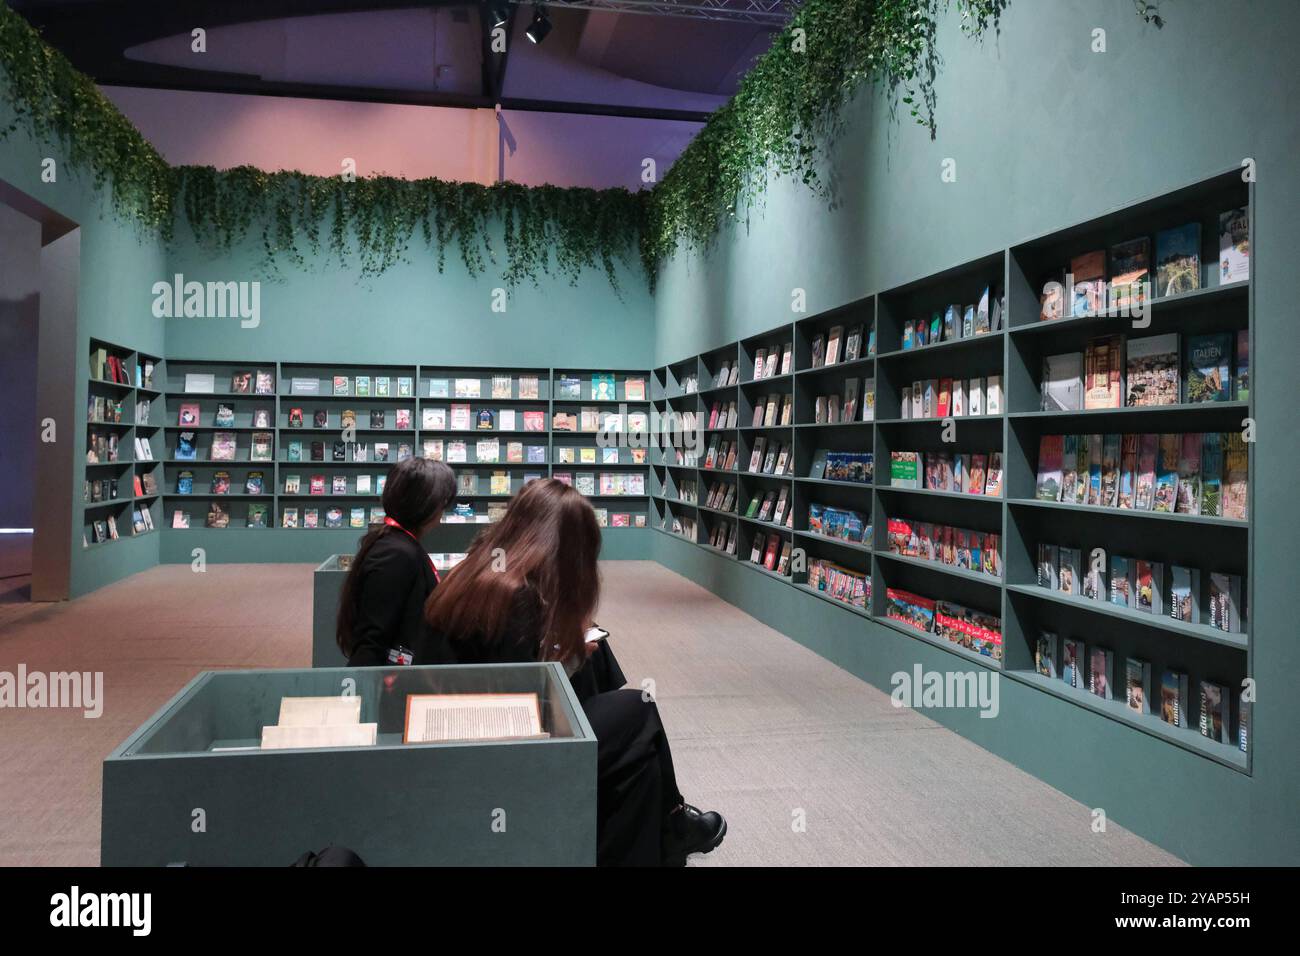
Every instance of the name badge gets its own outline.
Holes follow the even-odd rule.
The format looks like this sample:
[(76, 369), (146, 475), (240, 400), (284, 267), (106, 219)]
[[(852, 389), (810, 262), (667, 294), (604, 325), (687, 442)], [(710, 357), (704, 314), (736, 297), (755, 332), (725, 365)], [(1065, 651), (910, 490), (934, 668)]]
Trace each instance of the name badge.
[(414, 656), (412, 651), (403, 646), (394, 648), (390, 648), (388, 654), (388, 663), (393, 664), (407, 666), (413, 665)]

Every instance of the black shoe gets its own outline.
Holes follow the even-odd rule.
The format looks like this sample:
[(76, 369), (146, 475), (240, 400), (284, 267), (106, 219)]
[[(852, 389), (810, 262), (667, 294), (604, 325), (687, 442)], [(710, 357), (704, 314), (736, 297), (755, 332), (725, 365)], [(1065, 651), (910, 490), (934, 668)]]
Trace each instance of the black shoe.
[(684, 866), (688, 855), (695, 853), (708, 853), (722, 843), (727, 830), (726, 820), (718, 813), (712, 811), (704, 812), (687, 803), (669, 815), (664, 827), (663, 838), (663, 854), (665, 866)]

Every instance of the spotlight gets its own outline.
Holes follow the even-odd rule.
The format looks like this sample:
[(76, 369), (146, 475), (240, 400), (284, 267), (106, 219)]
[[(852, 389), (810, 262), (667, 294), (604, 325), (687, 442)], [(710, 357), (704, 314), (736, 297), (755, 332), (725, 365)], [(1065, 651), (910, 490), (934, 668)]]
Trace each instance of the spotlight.
[(501, 27), (507, 25), (509, 14), (509, 4), (504, 2), (495, 2), (490, 5), (489, 11), (493, 27)]
[(527, 38), (535, 44), (540, 44), (553, 28), (546, 13), (544, 6), (539, 4), (534, 6), (534, 17), (526, 32)]

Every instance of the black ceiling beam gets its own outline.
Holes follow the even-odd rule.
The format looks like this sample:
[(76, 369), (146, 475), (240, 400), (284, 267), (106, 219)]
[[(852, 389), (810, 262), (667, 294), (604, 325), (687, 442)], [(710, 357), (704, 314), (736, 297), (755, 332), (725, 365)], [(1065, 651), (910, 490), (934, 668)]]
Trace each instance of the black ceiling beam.
[[(486, 70), (483, 96), (428, 91), (375, 88), (266, 80), (256, 75), (182, 68), (127, 59), (122, 51), (141, 43), (202, 28), (295, 16), (436, 6), (464, 6), (467, 0), (189, 0), (182, 4), (169, 0), (102, 0), (92, 3), (69, 3), (46, 0), (0, 0), (6, 2), (41, 30), (44, 39), (67, 56), (74, 66), (100, 84), (162, 89), (463, 108), (493, 108), (499, 101), (504, 109), (694, 122), (704, 123), (709, 114), (702, 111), (501, 97), (508, 54), (496, 54), (496, 70)], [(512, 19), (519, 5), (511, 3)]]

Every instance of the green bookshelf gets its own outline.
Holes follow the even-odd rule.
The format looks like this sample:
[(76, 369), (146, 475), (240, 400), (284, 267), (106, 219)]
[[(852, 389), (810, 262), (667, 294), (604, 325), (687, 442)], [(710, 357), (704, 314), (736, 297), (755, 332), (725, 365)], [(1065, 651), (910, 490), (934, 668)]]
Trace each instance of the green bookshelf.
[[(689, 469), (671, 445), (663, 448), (652, 469), (652, 523), (658, 532), (693, 542), (719, 559), (741, 563), (866, 622), (912, 638), (1242, 773), (1251, 773), (1251, 753), (1237, 691), (1252, 673), (1253, 521), (1216, 515), (1172, 514), (1035, 500), (1038, 454), (1042, 436), (1055, 434), (1230, 432), (1253, 416), (1253, 397), (1155, 406), (1043, 411), (1042, 367), (1045, 356), (1084, 351), (1091, 338), (1121, 332), (1132, 338), (1169, 333), (1247, 332), (1253, 352), (1253, 280), (1218, 284), (1218, 215), (1245, 206), (1254, 225), (1253, 186), (1232, 171), (984, 256), (655, 370), (657, 413), (682, 412), (693, 395), (706, 425), (713, 396), (738, 395), (736, 516), (707, 506), (705, 481), (714, 474), (698, 467), (699, 501), (683, 496)], [(1244, 625), (1239, 633), (1040, 587), (1036, 580), (1039, 543), (1161, 562), (1199, 569), (1203, 615), (1209, 571), (1235, 575), (1243, 581)], [(1149, 312), (1136, 321), (1109, 313), (1040, 321), (1039, 291), (1074, 256), (1146, 235), (1154, 262), (1156, 233), (1189, 222), (1200, 224), (1200, 288), (1151, 298)], [(892, 452), (999, 455), (1002, 481), (997, 495), (894, 486), (888, 470)], [(889, 588), (958, 604), (1001, 621), (1001, 654), (985, 653), (886, 616)], [(997, 540), (997, 561), (972, 568), (899, 553), (890, 545), (890, 519), (970, 531), (983, 545)], [(1111, 698), (1105, 699), (1038, 672), (1037, 640), (1045, 632), (1064, 638), (1112, 651)], [(1227, 742), (1200, 735), (1196, 716), (1180, 727), (1160, 719), (1160, 678), (1167, 670), (1187, 674), (1190, 713), (1198, 715), (1200, 681), (1223, 685), (1232, 698)], [(1001, 290), (1000, 323), (983, 333), (922, 345), (906, 336), (908, 324), (978, 302), (988, 288), (992, 304)], [(924, 382), (946, 378), (962, 382), (964, 403), (975, 379), (981, 404), (960, 416), (925, 417)], [(871, 482), (859, 483), (814, 475), (810, 469), (825, 451), (871, 451), (875, 467)], [(824, 561), (870, 580), (869, 598), (857, 607), (809, 582), (816, 561)], [(828, 537), (809, 522), (812, 505), (859, 513), (871, 531), (861, 542)], [(789, 475), (755, 474), (748, 465), (760, 438), (792, 442), (794, 470)], [(825, 422), (826, 400), (856, 378), (860, 394), (873, 384), (873, 406), (850, 421)], [(755, 540), (773, 535), (792, 544), (791, 574), (779, 575), (750, 560)], [(1125, 705), (1125, 664), (1129, 657), (1151, 665), (1149, 713)], [(746, 515), (748, 502), (771, 491), (788, 496), (792, 523), (786, 527)], [(860, 326), (871, 331), (858, 355), (826, 362), (829, 338)], [(754, 410), (774, 391), (793, 396), (793, 422), (754, 421)], [(759, 353), (788, 343), (793, 345), (793, 366), (770, 377), (754, 376)], [(735, 390), (712, 385), (720, 357), (734, 355), (741, 371)], [(733, 519), (739, 526), (737, 548), (718, 547), (710, 528)], [(1251, 501), (1255, 474), (1254, 447), (1248, 443)], [(694, 373), (701, 387), (691, 394), (683, 384)]]

